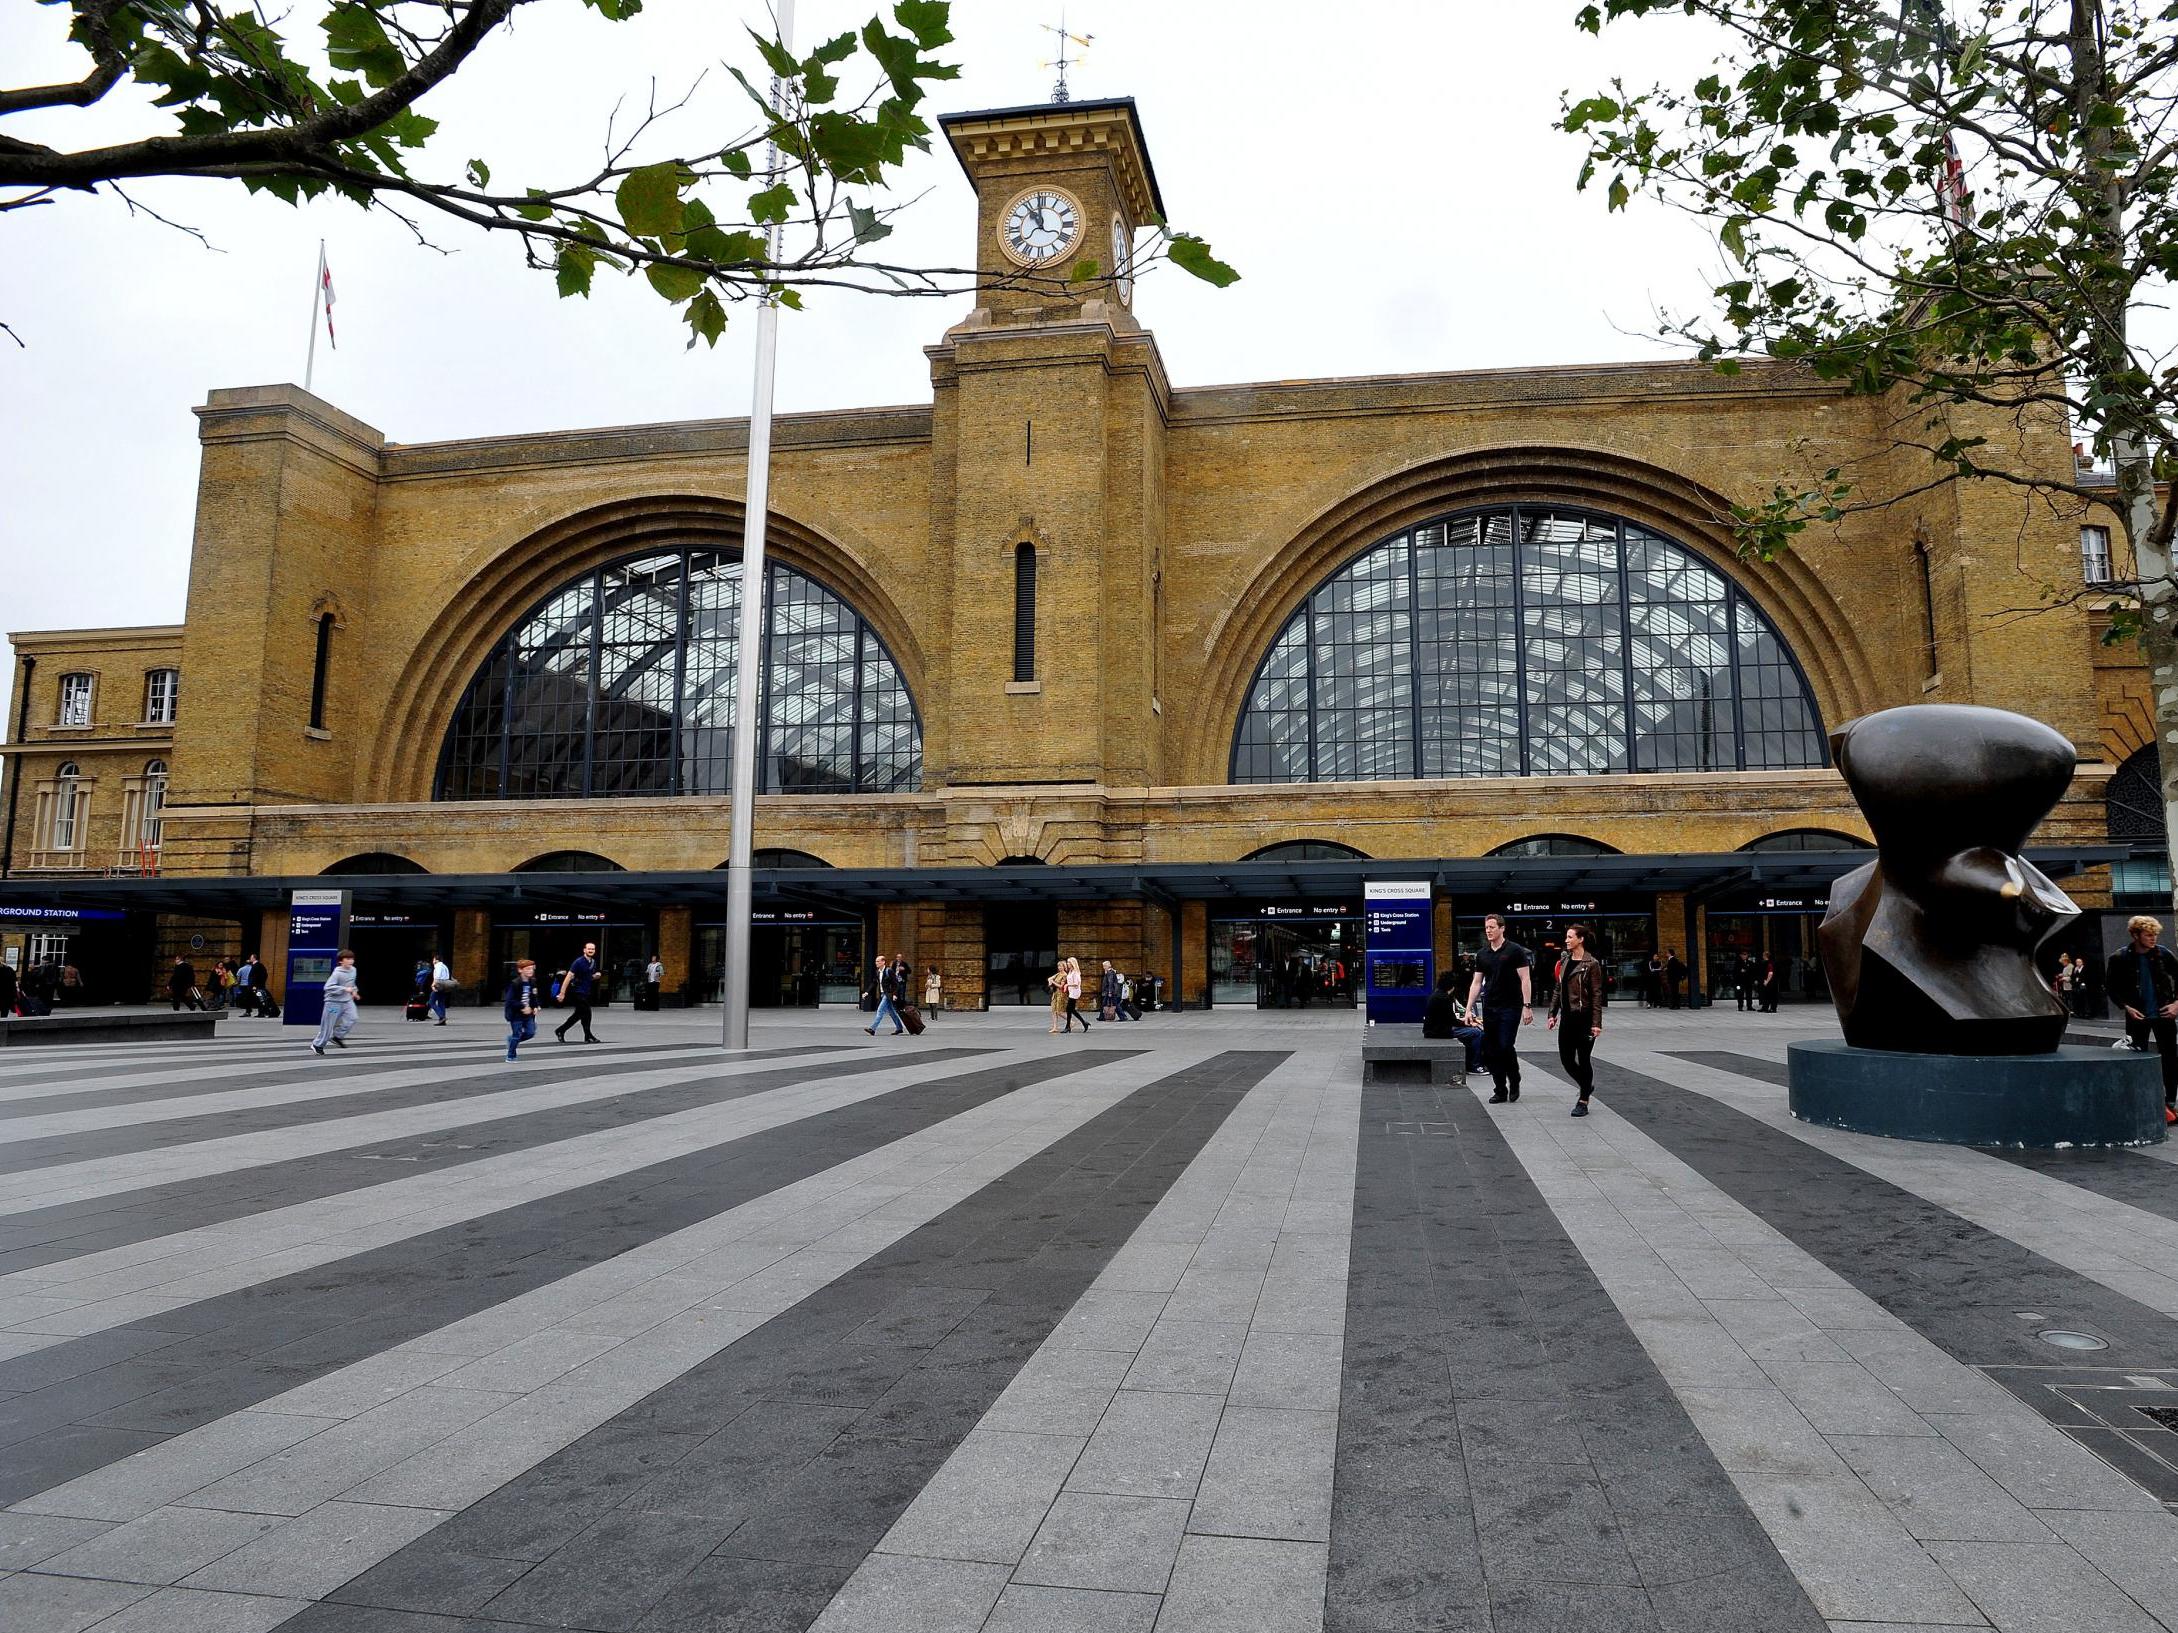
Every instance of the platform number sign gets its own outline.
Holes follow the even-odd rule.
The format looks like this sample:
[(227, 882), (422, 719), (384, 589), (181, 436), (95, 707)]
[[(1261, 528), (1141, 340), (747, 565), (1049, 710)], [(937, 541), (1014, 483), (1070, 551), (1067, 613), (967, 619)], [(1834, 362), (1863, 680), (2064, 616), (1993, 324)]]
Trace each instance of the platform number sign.
[(1420, 1025), (1435, 978), (1432, 915), (1432, 890), (1429, 882), (1370, 882), (1365, 886), (1364, 941), (1366, 965), (1366, 1012), (1369, 1023)]

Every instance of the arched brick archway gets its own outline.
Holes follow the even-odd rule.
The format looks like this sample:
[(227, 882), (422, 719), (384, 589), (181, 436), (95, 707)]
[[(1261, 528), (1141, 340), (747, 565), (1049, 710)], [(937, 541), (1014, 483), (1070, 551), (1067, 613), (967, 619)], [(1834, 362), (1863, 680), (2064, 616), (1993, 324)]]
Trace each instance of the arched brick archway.
[(1473, 450), (1403, 468), (1322, 510), (1275, 551), (1209, 635), (1198, 708), (1185, 737), (1182, 781), (1216, 785), (1229, 781), (1232, 734), (1268, 647), (1307, 595), (1355, 556), (1401, 531), (1453, 512), (1494, 505), (1560, 506), (1595, 510), (1643, 525), (1688, 548), (1733, 582), (1767, 616), (1802, 667), (1825, 721), (1847, 720), (1875, 705), (1863, 687), (1872, 667), (1852, 625), (1812, 569), (1794, 555), (1754, 568), (1737, 560), (1729, 531), (1730, 501), (1697, 483), (1641, 461), (1594, 449), (1532, 446)]
[[(364, 798), (374, 801), (428, 801), (446, 731), (457, 702), (496, 643), (542, 599), (594, 567), (652, 548), (704, 547), (735, 550), (742, 543), (744, 507), (737, 499), (683, 494), (621, 500), (583, 510), (483, 552), (409, 656), (389, 705), (387, 733), (373, 747), (363, 770)], [(812, 527), (773, 511), (766, 530), (767, 557), (819, 581), (864, 618), (886, 646), (913, 698), (925, 695), (926, 661), (908, 620), (859, 553)]]

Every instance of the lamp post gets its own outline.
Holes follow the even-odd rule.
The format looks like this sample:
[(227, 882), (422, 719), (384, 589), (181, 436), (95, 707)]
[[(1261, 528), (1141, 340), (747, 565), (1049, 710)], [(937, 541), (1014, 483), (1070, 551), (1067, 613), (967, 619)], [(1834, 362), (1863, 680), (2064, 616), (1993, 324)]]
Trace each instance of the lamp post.
[[(753, 818), (759, 763), (759, 718), (766, 611), (766, 531), (778, 313), (775, 299), (763, 298), (757, 312), (753, 400), (749, 426), (730, 795), (728, 897), (723, 955), (723, 1046), (737, 1051), (748, 1048), (749, 1006), (748, 968), (753, 904)], [(794, 0), (775, 0), (780, 45), (791, 53)], [(776, 264), (780, 235), (778, 223), (768, 227), (766, 261)], [(767, 172), (777, 169), (778, 151), (774, 144), (767, 149)], [(774, 109), (781, 103), (777, 77), (772, 84)]]

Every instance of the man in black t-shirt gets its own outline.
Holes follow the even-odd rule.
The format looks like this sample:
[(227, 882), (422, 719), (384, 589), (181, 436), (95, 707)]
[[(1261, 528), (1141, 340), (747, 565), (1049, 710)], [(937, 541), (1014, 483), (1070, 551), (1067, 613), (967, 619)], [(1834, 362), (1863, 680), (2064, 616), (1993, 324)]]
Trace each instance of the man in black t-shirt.
[(1470, 1017), (1479, 1016), (1483, 1053), (1494, 1083), (1493, 1104), (1518, 1100), (1520, 1090), (1520, 1073), (1516, 1047), (1519, 1026), (1532, 1023), (1532, 958), (1525, 948), (1506, 939), (1503, 917), (1491, 913), (1484, 921), (1486, 947), (1477, 954), (1468, 999)]

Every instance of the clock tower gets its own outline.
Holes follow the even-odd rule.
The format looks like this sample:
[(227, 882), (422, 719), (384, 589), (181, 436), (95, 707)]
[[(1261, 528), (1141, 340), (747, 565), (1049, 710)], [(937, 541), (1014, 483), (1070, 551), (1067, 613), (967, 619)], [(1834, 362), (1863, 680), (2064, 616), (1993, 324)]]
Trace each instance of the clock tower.
[(945, 116), (939, 121), (978, 194), (977, 249), (978, 311), (997, 319), (1066, 317), (1096, 302), (1124, 313), (1132, 306), (1132, 253), (1143, 228), (1163, 220), (1162, 201), (1131, 97)]
[(950, 115), (939, 121), (977, 192), (976, 307), (929, 351), (933, 369), (932, 568), (944, 579), (946, 631), (951, 695), (926, 713), (925, 766), (932, 781), (951, 786), (1149, 786), (1161, 780), (1165, 450), (1171, 391), (1153, 340), (1132, 315), (1134, 240), (1164, 214), (1133, 100), (1116, 99)]

